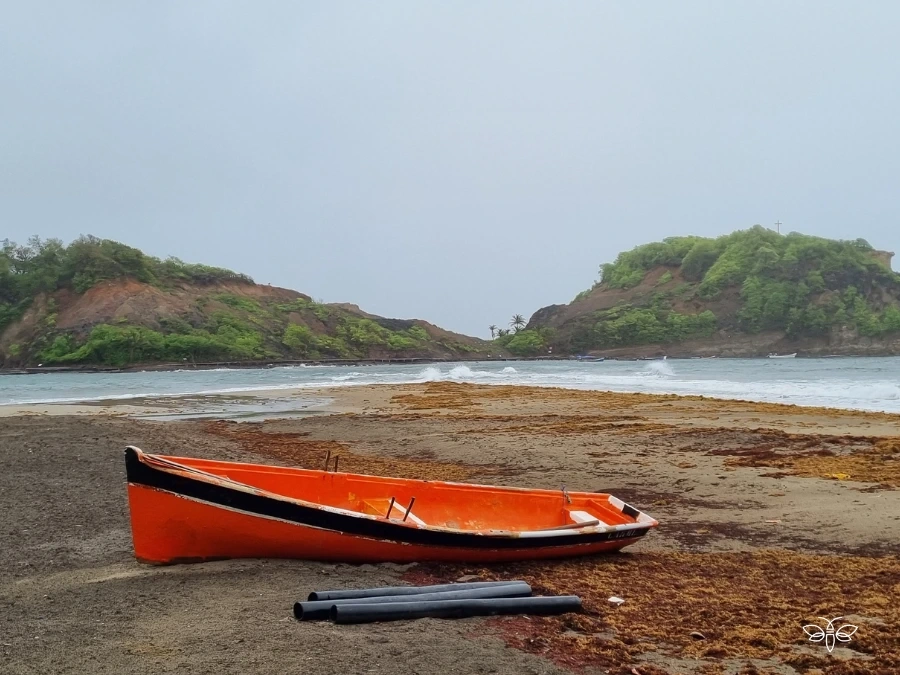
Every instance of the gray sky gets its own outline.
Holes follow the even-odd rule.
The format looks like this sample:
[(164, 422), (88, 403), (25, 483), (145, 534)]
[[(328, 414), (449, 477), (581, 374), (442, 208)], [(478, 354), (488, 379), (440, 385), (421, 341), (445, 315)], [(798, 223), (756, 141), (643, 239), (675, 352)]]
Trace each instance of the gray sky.
[(181, 2), (35, 2), (4, 3), (0, 39), (0, 236), (23, 241), (30, 233), (70, 240), (82, 233), (118, 239), (156, 255), (226, 266), (327, 301), (350, 301), (380, 315), (423, 318), (453, 330), (484, 336), (490, 323), (505, 325), (512, 315), (567, 301), (594, 281), (599, 264), (638, 244), (680, 234), (717, 235), (758, 223), (830, 237), (857, 238), (900, 253), (900, 122), (900, 4), (894, 1), (524, 2)]

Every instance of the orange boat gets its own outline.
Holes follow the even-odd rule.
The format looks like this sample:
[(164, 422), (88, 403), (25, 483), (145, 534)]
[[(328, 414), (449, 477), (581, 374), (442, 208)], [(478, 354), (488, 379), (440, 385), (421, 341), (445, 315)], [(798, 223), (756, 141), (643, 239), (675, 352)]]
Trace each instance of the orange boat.
[(288, 558), (348, 562), (408, 562), (431, 561), (489, 562), (577, 556), (620, 549), (633, 543), (658, 524), (656, 520), (609, 494), (537, 490), (405, 479), (147, 454), (135, 447), (128, 447), (125, 454), (132, 533), (136, 558), (146, 563), (169, 564), (236, 558)]

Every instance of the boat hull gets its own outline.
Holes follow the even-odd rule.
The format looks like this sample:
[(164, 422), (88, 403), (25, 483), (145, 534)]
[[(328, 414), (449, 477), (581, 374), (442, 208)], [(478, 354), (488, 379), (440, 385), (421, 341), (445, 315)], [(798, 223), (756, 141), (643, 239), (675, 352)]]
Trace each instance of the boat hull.
[(633, 537), (577, 544), (503, 549), (428, 545), (377, 539), (323, 529), (237, 511), (183, 497), (153, 488), (129, 485), (128, 492), (135, 556), (141, 562), (160, 565), (190, 563), (239, 558), (279, 558), (361, 563), (395, 562), (400, 563), (435, 561), (458, 562), (496, 562), (571, 557), (618, 550), (638, 540), (646, 531), (641, 531)]
[[(145, 455), (135, 448), (126, 449), (128, 495), (135, 556), (144, 563), (169, 564), (233, 558), (288, 558), (349, 562), (409, 562), (426, 561), (495, 562), (578, 556), (620, 549), (639, 540), (657, 521), (612, 496), (583, 493), (557, 493), (372, 477), (263, 466)], [(419, 495), (436, 499), (445, 491), (461, 494), (450, 504), (461, 512), (476, 499), (488, 506), (503, 505), (503, 499), (527, 500), (552, 498), (558, 513), (565, 498), (578, 510), (589, 503), (605, 520), (519, 531), (477, 530), (429, 526), (415, 516), (395, 518), (306, 501), (266, 488), (267, 483), (288, 491), (303, 480), (306, 491), (345, 495), (363, 490), (415, 489)], [(257, 485), (235, 481), (229, 475), (243, 475)], [(594, 497), (606, 498), (609, 502), (595, 503)]]

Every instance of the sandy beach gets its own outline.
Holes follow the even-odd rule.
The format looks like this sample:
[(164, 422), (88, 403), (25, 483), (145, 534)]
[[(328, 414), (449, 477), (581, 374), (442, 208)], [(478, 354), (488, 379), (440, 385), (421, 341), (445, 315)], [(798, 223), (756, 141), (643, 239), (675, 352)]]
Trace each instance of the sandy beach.
[[(430, 382), (414, 385), (352, 387), (302, 392), (329, 401), (298, 416), (250, 422), (134, 418), (155, 412), (172, 413), (178, 402), (58, 406), (5, 406), (0, 417), (0, 530), (7, 545), (0, 547), (0, 669), (3, 673), (162, 672), (209, 673), (567, 673), (822, 673), (833, 675), (900, 673), (900, 416), (695, 398)], [(276, 560), (244, 560), (166, 567), (143, 566), (132, 558), (122, 452), (129, 443), (151, 452), (320, 467), (326, 452), (338, 453), (344, 471), (532, 487), (611, 492), (658, 518), (660, 526), (627, 552), (588, 559), (486, 567), (435, 565), (348, 565)], [(291, 604), (315, 589), (453, 580), (468, 575), (486, 579), (526, 578), (539, 592), (574, 593), (583, 597), (586, 613), (555, 618), (511, 617), (342, 627), (293, 621)], [(802, 625), (840, 616), (859, 630), (831, 654), (803, 634)], [(626, 600), (619, 608), (606, 602), (614, 594)]]

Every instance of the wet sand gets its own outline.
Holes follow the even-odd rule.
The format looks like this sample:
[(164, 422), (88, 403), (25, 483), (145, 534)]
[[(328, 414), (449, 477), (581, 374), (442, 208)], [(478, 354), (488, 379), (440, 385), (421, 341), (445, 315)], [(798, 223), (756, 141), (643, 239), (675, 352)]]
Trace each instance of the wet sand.
[[(297, 392), (326, 400), (310, 415), (257, 422), (147, 420), (129, 416), (149, 412), (142, 404), (20, 409), (0, 419), (0, 532), (7, 545), (0, 548), (0, 673), (160, 672), (214, 673), (561, 673), (828, 673), (900, 673), (900, 416), (675, 397), (434, 383)], [(128, 443), (156, 452), (320, 467), (326, 452), (339, 453), (343, 471), (613, 493), (655, 516), (662, 524), (628, 552), (580, 560), (486, 567), (423, 565), (332, 565), (294, 561), (231, 561), (159, 568), (135, 563), (130, 546), (122, 451)], [(298, 624), (291, 617), (292, 602), (315, 589), (455, 579), (470, 574), (485, 578), (526, 578), (540, 591), (582, 594), (587, 613), (547, 619), (519, 617), (341, 627), (320, 623)], [(801, 625), (843, 614), (860, 630), (829, 656), (824, 647), (807, 642)], [(612, 594), (626, 599), (618, 609), (606, 601)]]

